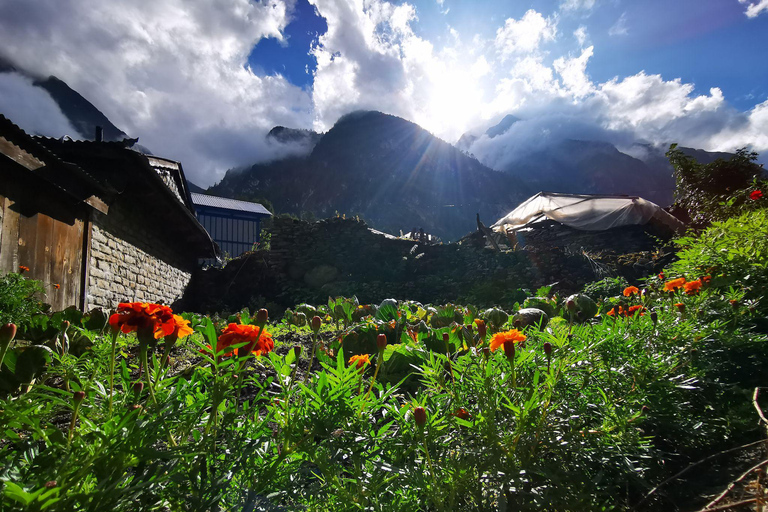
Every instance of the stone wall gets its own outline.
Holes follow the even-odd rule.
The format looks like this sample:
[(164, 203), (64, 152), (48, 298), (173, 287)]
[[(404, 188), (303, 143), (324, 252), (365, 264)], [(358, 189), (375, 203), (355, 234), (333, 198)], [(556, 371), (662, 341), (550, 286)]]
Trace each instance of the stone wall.
[(195, 272), (189, 290), (189, 304), (198, 311), (233, 311), (245, 307), (253, 308), (267, 306), (276, 312), (301, 302), (324, 303), (329, 296), (356, 296), (363, 303), (376, 303), (388, 297), (434, 303), (465, 302), (482, 306), (496, 304), (510, 306), (522, 297), (520, 289), (534, 290), (540, 286), (556, 283), (555, 291), (562, 294), (579, 290), (584, 284), (603, 277), (604, 266), (597, 265), (592, 255), (556, 247), (541, 249), (534, 247), (519, 251), (497, 252), (487, 247), (481, 236), (466, 237), (461, 244), (423, 245), (411, 240), (402, 240), (375, 232), (362, 222), (337, 218), (312, 223), (275, 218), (271, 228), (271, 250), (248, 253), (232, 261), (224, 268)]
[(92, 228), (87, 297), (88, 308), (96, 306), (111, 308), (124, 301), (156, 302), (169, 305), (179, 302), (190, 280), (195, 264), (194, 258), (185, 260), (179, 255), (184, 253), (183, 248), (172, 245), (172, 238), (160, 235), (152, 228), (157, 225), (157, 220), (143, 219), (140, 213), (129, 209), (120, 203), (111, 206), (108, 215), (96, 213), (93, 219)]

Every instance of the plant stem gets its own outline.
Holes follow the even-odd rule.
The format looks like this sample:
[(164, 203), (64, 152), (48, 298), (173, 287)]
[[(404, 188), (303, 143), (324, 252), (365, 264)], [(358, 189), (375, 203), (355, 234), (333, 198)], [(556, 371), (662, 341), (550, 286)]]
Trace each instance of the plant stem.
[(120, 330), (114, 330), (112, 334), (111, 354), (110, 365), (110, 383), (109, 406), (109, 417), (112, 418), (113, 408), (114, 382), (115, 361), (116, 357), (116, 343)]
[(377, 360), (377, 364), (374, 375), (372, 379), (366, 394), (365, 397), (367, 399), (371, 392), (373, 386), (376, 380), (378, 374), (383, 362), (383, 351), (380, 351)]
[(75, 403), (69, 428), (68, 437), (68, 445), (71, 445), (78, 416), (81, 403), (80, 401)]
[(308, 379), (311, 372), (312, 367), (314, 360), (315, 353), (317, 341), (317, 333), (313, 333), (313, 341), (308, 368), (304, 378), (304, 382), (306, 383)]
[[(146, 343), (141, 342), (140, 347), (140, 354), (141, 362), (145, 369), (146, 381), (150, 396), (154, 405), (157, 407), (158, 403), (154, 391), (153, 385), (151, 379), (151, 373), (149, 369), (147, 352), (148, 352)], [(164, 419), (161, 416), (161, 421), (166, 429), (169, 441), (170, 444), (175, 447), (178, 446)]]

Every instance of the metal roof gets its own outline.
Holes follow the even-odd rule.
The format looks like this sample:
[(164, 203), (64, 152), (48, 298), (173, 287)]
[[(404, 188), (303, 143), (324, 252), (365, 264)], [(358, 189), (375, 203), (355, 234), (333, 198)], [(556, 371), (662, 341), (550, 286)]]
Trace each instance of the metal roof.
[(261, 214), (270, 216), (273, 214), (259, 203), (255, 203), (197, 193), (191, 193), (192, 201), (195, 205), (232, 210)]

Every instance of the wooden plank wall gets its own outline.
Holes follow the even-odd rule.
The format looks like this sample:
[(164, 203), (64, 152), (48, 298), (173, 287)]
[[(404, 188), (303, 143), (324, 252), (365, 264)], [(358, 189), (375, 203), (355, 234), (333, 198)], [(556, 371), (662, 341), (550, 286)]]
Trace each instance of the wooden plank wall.
[(60, 310), (72, 305), (81, 307), (82, 287), (82, 275), (84, 223), (82, 219), (75, 219), (72, 224), (58, 220), (42, 213), (35, 213), (30, 216), (25, 215), (14, 208), (14, 201), (0, 195), (0, 204), (2, 208), (2, 231), (0, 231), (0, 274), (19, 271), (19, 265), (29, 267), (30, 271), (24, 275), (42, 282), (46, 296), (44, 300), (52, 306), (53, 310)]

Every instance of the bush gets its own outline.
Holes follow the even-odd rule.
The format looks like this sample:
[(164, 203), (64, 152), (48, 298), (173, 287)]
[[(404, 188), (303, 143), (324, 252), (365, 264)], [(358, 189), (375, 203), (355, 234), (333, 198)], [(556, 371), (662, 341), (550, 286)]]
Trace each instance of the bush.
[(675, 242), (680, 246), (679, 260), (672, 265), (668, 273), (671, 278), (677, 275), (692, 277), (711, 275), (713, 285), (740, 288), (752, 298), (761, 297), (765, 288), (768, 284), (768, 210), (757, 210), (720, 222), (716, 222), (699, 236), (688, 236), (680, 238)]
[(31, 317), (43, 310), (43, 303), (37, 298), (43, 294), (43, 288), (39, 281), (27, 279), (18, 273), (10, 273), (0, 278), (0, 325), (12, 322), (21, 325), (28, 323)]

